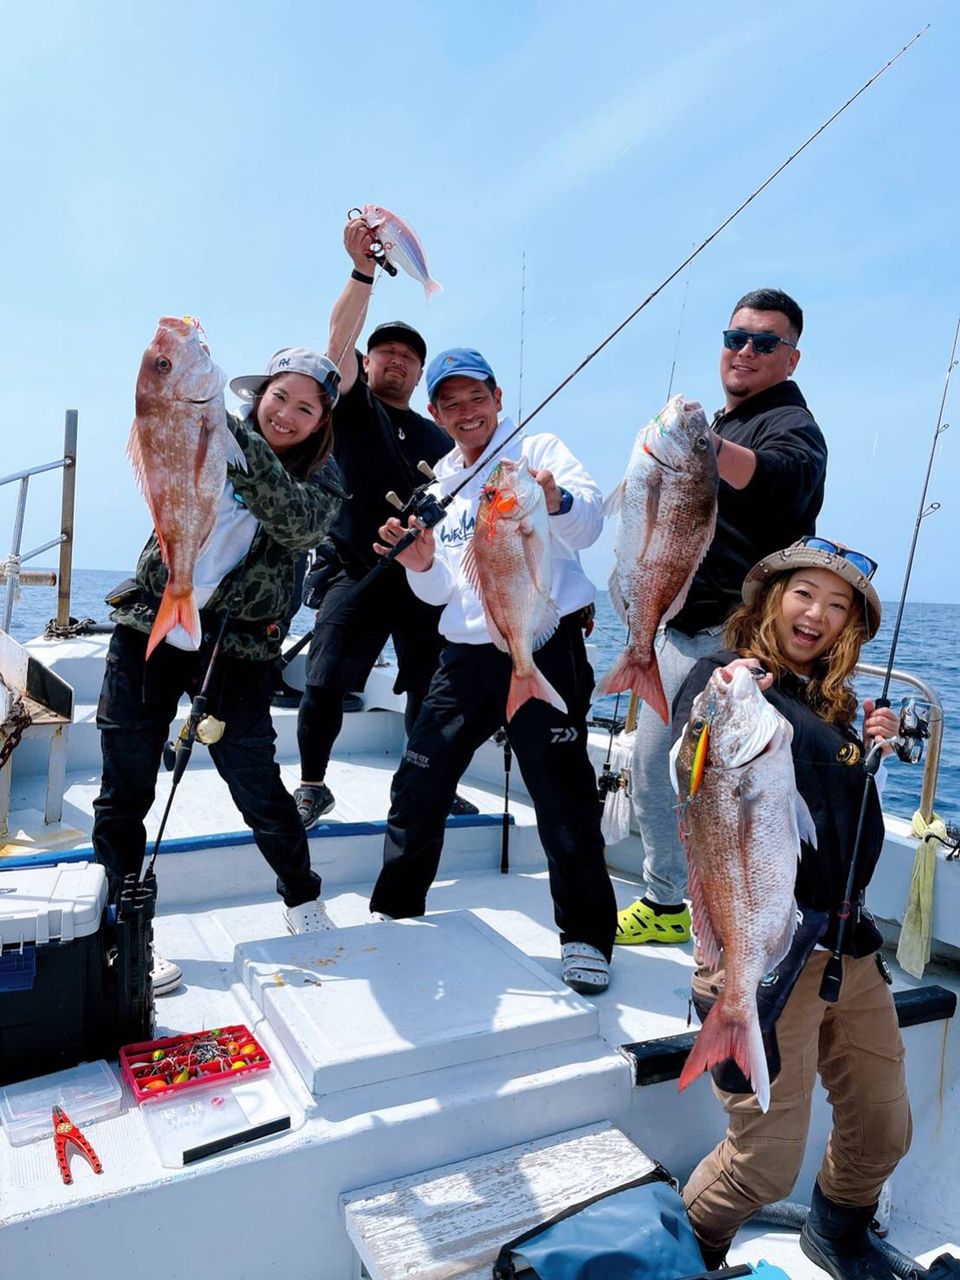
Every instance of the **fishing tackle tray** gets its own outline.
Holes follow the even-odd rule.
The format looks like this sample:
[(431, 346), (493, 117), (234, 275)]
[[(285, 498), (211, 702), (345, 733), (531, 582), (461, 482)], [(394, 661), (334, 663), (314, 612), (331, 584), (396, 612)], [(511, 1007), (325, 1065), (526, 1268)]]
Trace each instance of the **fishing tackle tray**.
[(271, 1058), (245, 1025), (235, 1025), (207, 1031), (187, 1033), (122, 1047), (119, 1053), (120, 1069), (137, 1103), (168, 1096), (201, 1086), (224, 1082), (270, 1069)]

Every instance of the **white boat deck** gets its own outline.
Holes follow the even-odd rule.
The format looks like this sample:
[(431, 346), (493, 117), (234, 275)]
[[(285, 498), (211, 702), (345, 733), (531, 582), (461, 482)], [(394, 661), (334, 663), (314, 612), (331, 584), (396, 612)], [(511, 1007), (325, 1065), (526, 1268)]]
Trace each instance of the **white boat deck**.
[[(287, 937), (272, 878), (202, 747), (197, 747), (174, 806), (158, 867), (157, 949), (181, 965), (186, 983), (157, 1004), (157, 1035), (246, 1022), (265, 1044), (292, 1099), (294, 1130), (177, 1170), (162, 1166), (127, 1090), (121, 1115), (83, 1126), (105, 1164), (99, 1177), (75, 1157), (73, 1187), (61, 1183), (49, 1140), (14, 1149), (0, 1130), (0, 1275), (59, 1276), (65, 1258), (76, 1280), (95, 1280), (109, 1257), (127, 1273), (152, 1273), (175, 1224), (178, 1251), (163, 1250), (165, 1276), (193, 1278), (199, 1258), (215, 1259), (235, 1279), (356, 1280), (358, 1264), (346, 1233), (341, 1202), (344, 1193), (606, 1120), (682, 1180), (723, 1132), (723, 1115), (704, 1076), (680, 1096), (674, 1079), (638, 1087), (624, 1046), (686, 1033), (691, 947), (616, 949), (610, 991), (591, 1002), (564, 988), (543, 855), (518, 770), (511, 777), (510, 873), (501, 876), (502, 753), (490, 742), (478, 753), (460, 791), (481, 808), (480, 820), (452, 819), (426, 922), (370, 924), (367, 902), (380, 862), (389, 784), (403, 734), (388, 671), (374, 673), (366, 703), (386, 710), (348, 716), (328, 778), (338, 803), (309, 844), (336, 931), (308, 940)], [(913, 1148), (893, 1179), (891, 1242), (912, 1255), (944, 1249), (959, 1237), (960, 1201), (953, 1173), (960, 1136), (960, 1034), (953, 1019), (906, 1028), (909, 1084), (916, 1125)], [(80, 703), (71, 738), (61, 846), (89, 853), (91, 806), (99, 786), (99, 748), (93, 716), (103, 640), (68, 643)], [(41, 741), (31, 734), (16, 752), (11, 801), (12, 838), (2, 851), (0, 866), (17, 866), (57, 842), (38, 822), (43, 785)], [(793, 1280), (823, 1280), (798, 1250), (795, 1235), (749, 1226), (739, 1237), (730, 1260), (778, 1262)], [(881, 891), (892, 919), (901, 911), (914, 850), (902, 823), (889, 823)], [(936, 937), (960, 937), (960, 868), (938, 865)], [(635, 836), (610, 850), (619, 905), (634, 900), (641, 847)], [(793, 1197), (805, 1204), (828, 1133), (828, 1108), (822, 1095), (815, 1104), (808, 1156)], [(296, 786), (295, 711), (275, 714), (283, 779)], [(162, 773), (147, 831), (155, 832), (170, 783)], [(960, 990), (957, 971), (932, 967), (924, 980)], [(598, 766), (607, 743), (597, 734), (590, 746)], [(917, 985), (897, 970), (898, 989)]]

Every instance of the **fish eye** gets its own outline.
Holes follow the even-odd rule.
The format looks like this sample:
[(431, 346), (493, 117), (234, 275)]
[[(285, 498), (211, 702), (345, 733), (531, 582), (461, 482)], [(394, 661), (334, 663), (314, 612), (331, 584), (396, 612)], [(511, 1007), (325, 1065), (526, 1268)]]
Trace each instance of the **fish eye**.
[(708, 445), (708, 441), (706, 435), (700, 435), (696, 437), (694, 444), (695, 449), (699, 451), (703, 451), (707, 449)]
[(696, 734), (702, 733), (706, 726), (703, 718), (699, 717), (693, 721), (691, 727), (693, 732)]
[(170, 372), (172, 368), (172, 363), (167, 357), (161, 356), (156, 358), (154, 365), (156, 371), (162, 374), (165, 374)]

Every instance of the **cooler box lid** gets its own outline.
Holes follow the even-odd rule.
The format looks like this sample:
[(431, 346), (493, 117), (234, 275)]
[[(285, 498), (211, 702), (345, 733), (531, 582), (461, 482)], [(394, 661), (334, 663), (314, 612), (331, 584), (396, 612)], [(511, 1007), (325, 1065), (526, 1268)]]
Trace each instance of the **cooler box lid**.
[(96, 933), (107, 899), (107, 886), (104, 868), (98, 863), (62, 863), (55, 866), (0, 871), (0, 943), (4, 948), (32, 943), (42, 945), (54, 941), (67, 942)]

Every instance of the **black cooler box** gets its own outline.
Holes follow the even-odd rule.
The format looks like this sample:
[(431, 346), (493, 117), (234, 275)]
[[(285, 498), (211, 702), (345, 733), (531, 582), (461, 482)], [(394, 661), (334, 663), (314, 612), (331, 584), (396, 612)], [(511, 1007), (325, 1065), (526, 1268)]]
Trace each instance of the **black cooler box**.
[(0, 872), (0, 1085), (35, 1076), (89, 1060), (113, 1056), (120, 1045), (150, 1039), (153, 1033), (153, 1005), (150, 975), (152, 956), (152, 921), (156, 900), (156, 883), (152, 876), (140, 884), (130, 876), (117, 911), (108, 911), (105, 871), (99, 864), (83, 862)]

